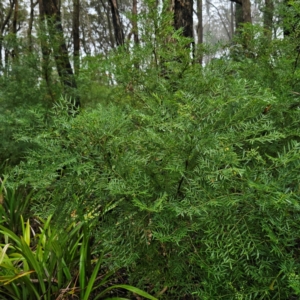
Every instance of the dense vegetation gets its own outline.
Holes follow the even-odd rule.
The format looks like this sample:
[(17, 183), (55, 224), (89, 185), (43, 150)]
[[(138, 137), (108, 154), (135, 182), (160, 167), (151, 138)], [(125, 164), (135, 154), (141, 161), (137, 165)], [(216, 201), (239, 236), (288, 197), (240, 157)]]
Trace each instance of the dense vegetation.
[[(50, 87), (43, 78), (39, 53), (22, 51), (22, 40), (18, 41), (19, 55), (0, 76), (0, 156), (1, 164), (0, 214), (0, 299), (108, 299), (202, 299), (297, 299), (300, 295), (300, 105), (298, 30), (283, 38), (271, 40), (260, 26), (245, 24), (231, 45), (220, 45), (213, 50), (211, 45), (201, 45), (192, 56), (189, 44), (191, 40), (169, 25), (170, 15), (165, 16), (150, 16), (153, 22), (160, 22), (159, 30), (145, 17), (143, 43), (133, 45), (129, 42), (111, 52), (109, 57), (87, 56), (83, 58), (75, 92), (67, 93), (57, 74), (52, 70), (53, 81)], [(203, 66), (198, 63), (199, 57), (213, 52), (216, 58)], [(295, 4), (292, 17), (286, 21), (293, 20), (295, 11), (300, 11)], [(81, 98), (80, 109), (74, 101)]]

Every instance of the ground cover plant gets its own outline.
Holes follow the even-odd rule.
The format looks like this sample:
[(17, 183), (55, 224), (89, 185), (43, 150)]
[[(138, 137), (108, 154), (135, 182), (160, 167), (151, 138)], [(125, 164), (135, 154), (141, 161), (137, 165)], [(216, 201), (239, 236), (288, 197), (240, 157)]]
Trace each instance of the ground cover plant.
[[(0, 284), (1, 288), (0, 295), (1, 299), (47, 299), (68, 299), (76, 297), (87, 300), (91, 297), (98, 299), (107, 299), (112, 290), (122, 289), (153, 300), (157, 299), (137, 288), (124, 284), (109, 284), (112, 276), (118, 271), (114, 270), (101, 269), (104, 259), (104, 252), (98, 256), (93, 254), (90, 245), (90, 233), (87, 222), (72, 222), (62, 231), (52, 225), (50, 216), (45, 220), (35, 217), (30, 220), (24, 221), (22, 215), (18, 215), (20, 219), (12, 224), (6, 212), (10, 212), (6, 205), (12, 203), (21, 205), (23, 201), (15, 201), (15, 193), (10, 195), (2, 182), (1, 191), (3, 204), (1, 213), (0, 238)], [(16, 229), (16, 225), (20, 225), (20, 233)], [(129, 299), (116, 297), (113, 299)]]

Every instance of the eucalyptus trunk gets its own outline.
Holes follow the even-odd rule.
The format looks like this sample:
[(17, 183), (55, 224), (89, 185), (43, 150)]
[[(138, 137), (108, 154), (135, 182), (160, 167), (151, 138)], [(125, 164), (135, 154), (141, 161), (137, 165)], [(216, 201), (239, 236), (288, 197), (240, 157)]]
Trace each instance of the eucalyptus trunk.
[(48, 92), (48, 96), (51, 100), (53, 103), (55, 99), (52, 89), (52, 80), (51, 76), (50, 57), (51, 49), (46, 32), (46, 15), (43, 3), (43, 0), (39, 0), (39, 39), (41, 44), (42, 60), (41, 65), (42, 63), (42, 72), (44, 80), (45, 80)]
[(117, 46), (120, 46), (124, 44), (125, 40), (122, 23), (121, 20), (119, 12), (118, 4), (117, 0), (109, 0), (111, 8), (112, 18), (113, 28), (114, 26), (115, 39)]
[(174, 0), (174, 26), (176, 30), (182, 29), (183, 31), (183, 36), (193, 38), (193, 0)]
[(251, 8), (251, 4), (250, 0), (242, 0), (242, 5), (243, 19), (243, 23), (248, 23), (252, 24)]
[(80, 0), (73, 0), (73, 48), (74, 66), (74, 70), (76, 75), (80, 74), (79, 73), (80, 65), (80, 29), (79, 31), (80, 25)]
[(32, 32), (34, 17), (34, 9), (37, 4), (38, 4), (38, 1), (34, 3), (34, 1), (32, 0), (30, 0), (30, 10), (28, 26), (27, 34), (28, 40), (28, 48), (29, 52), (32, 52)]
[(230, 0), (236, 4), (235, 9), (235, 14), (236, 32), (237, 32), (240, 27), (241, 29), (242, 24), (243, 24), (247, 23), (252, 24), (251, 8), (251, 4), (250, 0)]
[(134, 42), (135, 44), (139, 44), (138, 28), (137, 19), (137, 0), (133, 0), (132, 7), (132, 29), (134, 38)]
[(61, 16), (58, 0), (41, 0), (47, 21), (47, 25), (50, 38), (51, 45), (53, 50), (55, 61), (58, 73), (62, 83), (65, 89), (66, 94), (74, 97), (75, 101), (75, 106), (78, 108), (80, 105), (80, 100), (78, 95), (76, 92), (77, 86), (72, 68), (68, 54), (68, 49), (64, 37)]
[(18, 26), (17, 28), (19, 13), (19, 2), (18, 0), (14, 0), (14, 10), (12, 26), (12, 31), (14, 39), (13, 50), (11, 54), (13, 60), (16, 60), (18, 57), (18, 49), (17, 40), (17, 36)]
[[(197, 0), (197, 17), (198, 21), (197, 30), (197, 39), (198, 49), (200, 48), (199, 45), (203, 44), (203, 17), (202, 4), (203, 6), (202, 0)], [(198, 60), (198, 61), (201, 65), (203, 60), (203, 56), (200, 49), (199, 52), (197, 56)]]

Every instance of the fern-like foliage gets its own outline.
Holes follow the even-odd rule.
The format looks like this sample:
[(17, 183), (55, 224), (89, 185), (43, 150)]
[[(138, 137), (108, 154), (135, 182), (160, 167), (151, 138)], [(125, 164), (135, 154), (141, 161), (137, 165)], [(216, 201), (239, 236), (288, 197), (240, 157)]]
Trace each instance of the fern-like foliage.
[[(286, 73), (283, 59), (270, 50), (262, 60), (262, 38), (252, 45), (253, 59), (232, 60), (228, 57), (213, 61), (204, 67), (192, 63), (190, 52), (186, 46), (187, 40), (169, 28), (170, 18), (166, 16), (148, 21), (155, 34), (150, 34), (144, 44), (133, 49), (130, 55), (122, 48), (98, 69), (105, 68), (115, 84), (108, 104), (99, 94), (99, 104), (92, 109), (84, 109), (75, 117), (70, 116), (63, 101), (53, 109), (47, 119), (39, 117), (39, 110), (32, 111), (37, 124), (25, 126), (15, 135), (16, 139), (34, 145), (23, 160), (11, 173), (11, 179), (21, 185), (44, 191), (34, 198), (32, 210), (37, 214), (53, 214), (60, 223), (69, 218), (76, 218), (92, 223), (89, 227), (93, 232), (95, 249), (108, 251), (107, 267), (126, 267), (128, 278), (131, 284), (143, 287), (147, 286), (152, 293), (163, 291), (166, 299), (183, 299), (187, 295), (196, 299), (288, 299), (300, 292), (296, 281), (299, 277), (300, 181), (300, 111), (294, 104), (295, 98), (290, 92), (291, 84), (297, 75), (293, 75), (285, 81)], [(272, 73), (263, 72), (272, 62), (275, 66)], [(170, 47), (165, 41), (170, 38), (176, 47)], [(280, 81), (279, 87), (272, 89), (274, 80)], [(165, 31), (160, 31), (160, 24), (165, 24)]]

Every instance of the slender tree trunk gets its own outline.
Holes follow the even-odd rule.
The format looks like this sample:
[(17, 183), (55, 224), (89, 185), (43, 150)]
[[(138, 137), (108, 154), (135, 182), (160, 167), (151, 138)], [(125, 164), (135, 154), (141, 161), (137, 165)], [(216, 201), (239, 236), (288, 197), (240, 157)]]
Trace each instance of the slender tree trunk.
[(109, 34), (111, 46), (113, 48), (115, 48), (115, 41), (112, 27), (112, 23), (111, 19), (110, 14), (107, 8), (106, 8), (105, 12), (106, 14), (108, 25)]
[(274, 9), (274, 5), (273, 0), (265, 0), (265, 7), (263, 13), (264, 20), (263, 18), (264, 23), (265, 35), (270, 41), (272, 37), (273, 19)]
[[(203, 44), (203, 17), (202, 4), (203, 6), (202, 0), (197, 0), (197, 16), (198, 20), (197, 31), (197, 40), (198, 48), (199, 50), (199, 45)], [(202, 65), (203, 57), (202, 53), (199, 53), (198, 56), (198, 62)]]
[(291, 5), (288, 0), (283, 0), (283, 1), (285, 8), (285, 12), (283, 16), (283, 21), (284, 37), (286, 37), (290, 36), (293, 31), (294, 33), (294, 27), (291, 21), (291, 19), (292, 18), (288, 17), (288, 13), (291, 7)]
[(80, 65), (80, 30), (79, 32), (80, 24), (79, 18), (80, 16), (80, 0), (73, 0), (73, 46), (74, 66), (74, 70), (76, 75), (80, 74), (79, 73)]
[(120, 18), (117, 0), (109, 0), (111, 8), (112, 18), (113, 25), (115, 34), (115, 39), (117, 46), (120, 46), (124, 44), (125, 38), (124, 40), (124, 35), (122, 23)]
[(11, 56), (12, 54), (12, 59), (15, 60), (18, 58), (18, 53), (17, 36), (17, 32), (18, 30), (17, 25), (18, 21), (19, 7), (19, 2), (18, 0), (14, 0), (14, 12), (13, 16), (12, 31), (14, 38), (13, 50)]
[(32, 50), (32, 32), (34, 16), (34, 10), (35, 6), (39, 3), (38, 2), (37, 0), (34, 4), (33, 0), (30, 0), (30, 15), (29, 19), (27, 35), (28, 39), (28, 49), (31, 54)]
[(14, 0), (14, 12), (12, 28), (12, 33), (15, 34), (17, 33), (17, 26), (18, 16), (19, 4), (18, 0)]
[(53, 94), (51, 86), (52, 86), (51, 72), (50, 61), (50, 55), (51, 51), (46, 32), (46, 15), (43, 3), (43, 0), (39, 0), (39, 38), (41, 43), (42, 59), (42, 73), (47, 86), (48, 94), (53, 103), (55, 100), (55, 98)]
[(138, 30), (137, 17), (137, 0), (133, 0), (132, 7), (132, 29), (134, 38), (134, 42), (135, 44), (139, 44)]
[(108, 5), (107, 5), (102, 1), (104, 0), (101, 0), (102, 5), (104, 9), (107, 20), (109, 34), (109, 38), (111, 45), (112, 48), (115, 48), (115, 41), (112, 28), (112, 24), (110, 14)]
[(78, 94), (74, 91), (76, 91), (77, 87), (73, 71), (69, 59), (67, 46), (64, 37), (61, 16), (58, 0), (42, 0), (45, 12), (47, 18), (48, 30), (50, 37), (53, 50), (58, 73), (63, 85), (66, 89), (67, 94), (71, 94), (75, 99), (75, 105), (78, 109), (80, 105), (80, 100)]

